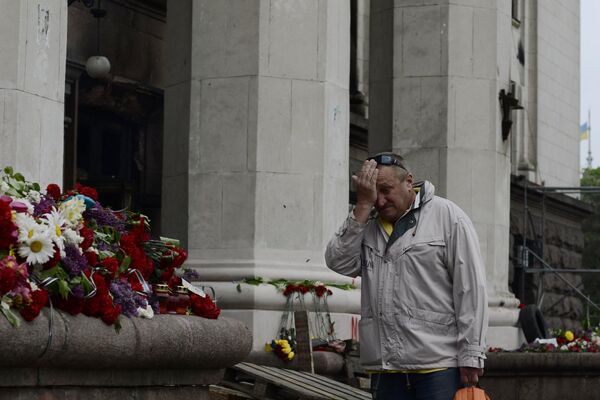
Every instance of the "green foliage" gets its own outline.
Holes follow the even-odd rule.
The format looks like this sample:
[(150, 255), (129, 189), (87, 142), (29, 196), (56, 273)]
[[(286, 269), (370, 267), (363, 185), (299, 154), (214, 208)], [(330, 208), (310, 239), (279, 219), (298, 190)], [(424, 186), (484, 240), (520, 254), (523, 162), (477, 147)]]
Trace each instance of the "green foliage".
[(15, 197), (25, 198), (30, 191), (35, 191), (39, 192), (40, 188), (39, 184), (26, 181), (23, 175), (19, 173), (15, 173), (11, 167), (5, 167), (2, 171), (4, 174), (0, 176), (0, 180), (5, 187), (4, 190), (5, 194)]
[[(287, 285), (291, 284), (296, 285), (313, 286), (318, 284), (322, 284), (328, 287), (334, 287), (343, 290), (349, 290), (357, 288), (352, 284), (345, 284), (329, 282), (321, 282), (314, 280), (298, 280), (276, 279), (271, 280), (260, 277), (255, 277), (251, 278), (245, 278), (240, 282), (249, 285), (257, 286), (261, 284), (269, 284), (273, 286), (280, 291), (284, 291)], [(241, 285), (239, 282), (236, 286), (237, 292), (241, 293), (242, 289)]]

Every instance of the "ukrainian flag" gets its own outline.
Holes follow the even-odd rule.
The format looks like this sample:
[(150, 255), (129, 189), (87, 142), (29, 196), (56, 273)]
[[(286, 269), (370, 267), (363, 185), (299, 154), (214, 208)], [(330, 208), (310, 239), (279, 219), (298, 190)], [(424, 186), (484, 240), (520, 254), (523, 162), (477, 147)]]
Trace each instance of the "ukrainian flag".
[(580, 125), (580, 139), (581, 141), (586, 140), (589, 138), (589, 127), (587, 122), (586, 122)]

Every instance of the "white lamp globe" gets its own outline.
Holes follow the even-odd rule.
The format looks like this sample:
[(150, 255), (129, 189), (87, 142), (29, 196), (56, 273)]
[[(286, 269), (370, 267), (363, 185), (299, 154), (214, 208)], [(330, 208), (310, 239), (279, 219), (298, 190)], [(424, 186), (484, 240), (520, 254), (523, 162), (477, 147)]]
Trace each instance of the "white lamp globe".
[(87, 60), (86, 65), (86, 71), (89, 76), (93, 78), (99, 79), (108, 78), (110, 71), (111, 66), (109, 61), (106, 57), (102, 56), (92, 56)]

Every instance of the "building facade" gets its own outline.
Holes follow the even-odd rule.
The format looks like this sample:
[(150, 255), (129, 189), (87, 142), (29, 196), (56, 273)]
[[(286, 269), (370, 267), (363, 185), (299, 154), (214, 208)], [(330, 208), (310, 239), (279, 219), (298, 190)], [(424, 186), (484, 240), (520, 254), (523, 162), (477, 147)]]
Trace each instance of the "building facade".
[[(392, 150), (405, 156), (418, 179), (431, 179), (440, 194), (458, 203), (473, 220), (479, 236), (486, 266), (491, 311), (489, 345), (510, 348), (519, 346), (518, 301), (511, 289), (511, 176), (522, 176), (533, 185), (578, 186), (579, 42), (579, 1), (467, 0), (452, 1), (402, 0), (106, 0), (101, 2), (49, 0), (0, 1), (0, 101), (1, 163), (15, 168), (33, 180), (62, 182), (67, 187), (78, 181), (99, 187), (102, 200), (114, 207), (132, 207), (150, 215), (158, 234), (181, 238), (189, 249), (189, 265), (197, 269), (204, 284), (214, 287), (224, 313), (244, 320), (253, 331), (256, 352), (275, 335), (285, 300), (271, 285), (236, 285), (240, 280), (253, 277), (353, 282), (326, 269), (322, 250), (344, 217), (353, 198), (348, 176), (368, 153)], [(347, 338), (360, 305), (359, 291), (334, 290), (329, 303), (339, 337)], [(87, 58), (93, 55), (105, 55), (112, 63), (111, 75), (104, 79), (93, 79), (84, 71)], [(105, 10), (106, 16), (95, 19), (88, 6)]]

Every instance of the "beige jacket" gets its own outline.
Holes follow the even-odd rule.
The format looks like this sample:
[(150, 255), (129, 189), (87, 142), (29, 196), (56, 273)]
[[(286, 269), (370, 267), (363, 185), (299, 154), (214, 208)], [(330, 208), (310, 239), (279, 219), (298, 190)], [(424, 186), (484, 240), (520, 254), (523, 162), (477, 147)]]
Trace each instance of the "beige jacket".
[(396, 223), (396, 231), (399, 223), (405, 224), (406, 231), (387, 248), (388, 236), (374, 217), (365, 224), (358, 223), (351, 213), (328, 245), (325, 256), (328, 267), (344, 276), (362, 276), (361, 319), (360, 323), (361, 361), (365, 368), (380, 370), (404, 370), (449, 367), (474, 367), (483, 368), (485, 356), (485, 339), (488, 321), (485, 273), (476, 232), (468, 216), (451, 201), (435, 196), (433, 184), (424, 181), (420, 186), (413, 210)]

